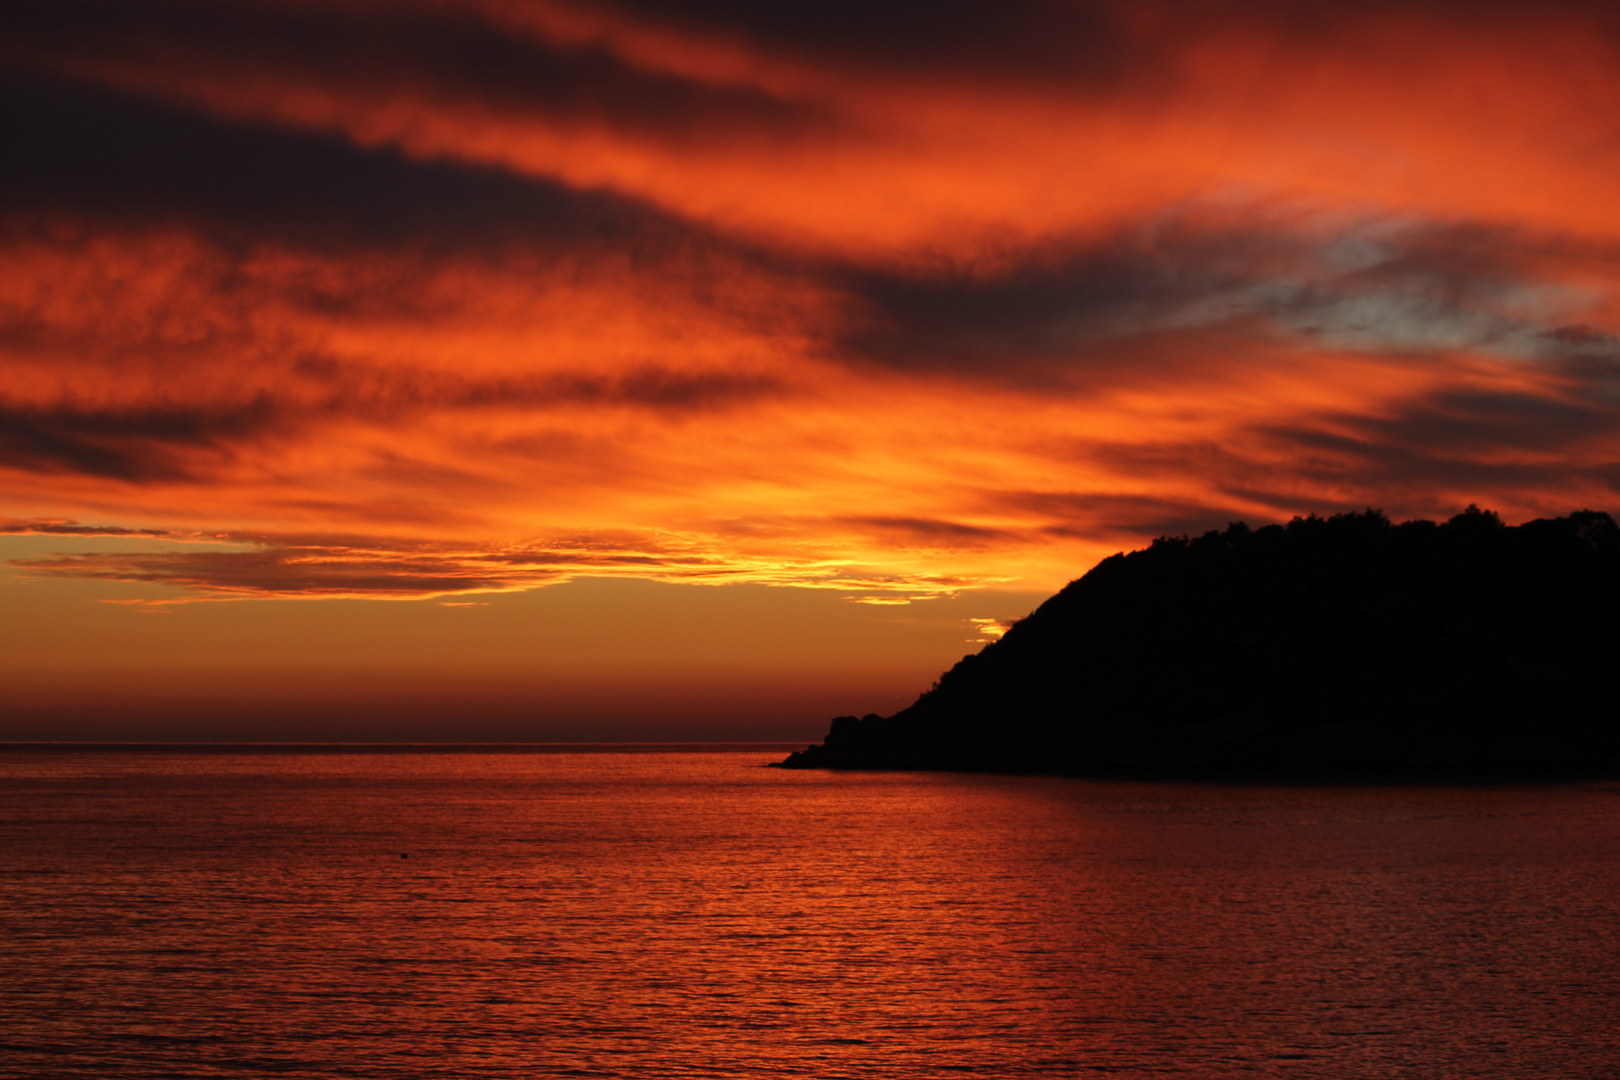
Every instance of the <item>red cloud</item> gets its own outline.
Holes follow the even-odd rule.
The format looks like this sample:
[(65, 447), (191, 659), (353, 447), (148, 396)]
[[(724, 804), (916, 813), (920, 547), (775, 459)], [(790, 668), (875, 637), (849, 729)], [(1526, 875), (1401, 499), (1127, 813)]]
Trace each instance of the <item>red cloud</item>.
[(993, 19), (945, 10), (924, 29), (864, 13), (859, 34), (825, 33), (772, 7), (718, 22), (700, 12), (626, 5), (58, 3), (16, 2), (0, 18), (0, 114), (13, 158), (0, 184), (0, 499), (37, 534), (71, 535), (69, 519), (106, 521), (102, 535), (235, 537), (245, 550), (77, 553), (27, 563), (29, 574), (159, 582), (203, 596), (423, 596), (533, 587), (582, 573), (756, 581), (917, 596), (1016, 577), (1043, 588), (1150, 534), (1369, 505), (1430, 516), (1477, 500), (1525, 517), (1611, 503), (1620, 480), (1613, 118), (1620, 106), (1611, 17), (1597, 7), (1413, 5), (1229, 6), (1171, 19), (1156, 5), (1010, 5)]

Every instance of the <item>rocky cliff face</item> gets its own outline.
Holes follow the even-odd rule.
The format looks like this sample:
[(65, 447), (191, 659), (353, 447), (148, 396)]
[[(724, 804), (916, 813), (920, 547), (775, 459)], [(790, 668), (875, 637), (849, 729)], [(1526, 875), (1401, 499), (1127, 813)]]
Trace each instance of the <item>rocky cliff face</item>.
[(1162, 538), (1146, 549), (1108, 558), (976, 655), (965, 657), (910, 707), (890, 717), (837, 718), (823, 743), (791, 756), (782, 766), (1039, 772), (1081, 775), (1516, 775), (1620, 772), (1620, 530), (1607, 514), (1587, 511), (1508, 528), (1495, 514), (1472, 508), (1448, 522), (1411, 521), (1396, 525), (1376, 510), (1249, 529), (1241, 524), (1196, 538)]

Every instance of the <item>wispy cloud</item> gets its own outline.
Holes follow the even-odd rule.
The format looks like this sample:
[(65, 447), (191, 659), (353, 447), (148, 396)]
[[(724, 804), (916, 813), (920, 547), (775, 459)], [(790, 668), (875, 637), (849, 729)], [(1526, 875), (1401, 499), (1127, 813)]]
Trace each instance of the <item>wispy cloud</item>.
[(241, 550), (84, 551), (29, 562), (27, 573), (165, 584), (187, 597), (439, 597), (540, 586), (585, 573), (833, 588), (878, 604), (1016, 578), (1045, 587), (1149, 536), (1370, 505), (1407, 517), (1487, 502), (1513, 517), (1614, 504), (1620, 485), (1620, 213), (1610, 194), (1619, 158), (1608, 133), (1620, 104), (1615, 15), (1599, 4), (1228, 4), (819, 5), (497, 3), (20, 0), (0, 13), (0, 362), (0, 506), (44, 536), (226, 537)]
[[(477, 593), (519, 591), (566, 581), (579, 576), (629, 576), (675, 583), (702, 584), (749, 583), (867, 593), (862, 602), (900, 604), (994, 582), (986, 579), (886, 572), (840, 564), (742, 558), (705, 547), (697, 537), (612, 535), (559, 538), (550, 543), (477, 547), (440, 542), (405, 542), (378, 537), (239, 534), (189, 535), (161, 529), (138, 530), (64, 522), (16, 521), (0, 524), (0, 535), (145, 538), (167, 540), (163, 551), (80, 552), (9, 560), (12, 566), (31, 576), (81, 578), (175, 586), (184, 592), (169, 598), (112, 601), (121, 603), (157, 605), (238, 599), (427, 599)], [(187, 541), (208, 545), (187, 551)], [(215, 550), (221, 545), (233, 545), (243, 550)]]
[(137, 537), (170, 538), (176, 535), (172, 530), (153, 528), (132, 528), (104, 525), (88, 525), (70, 521), (50, 520), (0, 520), (0, 535), (78, 536), (83, 537)]

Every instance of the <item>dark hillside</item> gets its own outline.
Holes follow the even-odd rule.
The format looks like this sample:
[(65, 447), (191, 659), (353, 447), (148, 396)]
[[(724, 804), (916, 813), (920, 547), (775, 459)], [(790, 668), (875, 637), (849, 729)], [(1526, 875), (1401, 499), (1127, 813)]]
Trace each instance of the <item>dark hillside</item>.
[(1080, 775), (1563, 774), (1620, 771), (1615, 675), (1620, 669), (1620, 530), (1607, 514), (1587, 511), (1508, 528), (1495, 514), (1471, 508), (1448, 522), (1411, 521), (1396, 526), (1376, 510), (1249, 529), (1241, 523), (1203, 536), (1160, 539), (1144, 550), (1111, 557), (1058, 593), (996, 642), (957, 664), (911, 706), (891, 717), (837, 718), (825, 742), (789, 757), (786, 767), (922, 768), (1063, 773)]

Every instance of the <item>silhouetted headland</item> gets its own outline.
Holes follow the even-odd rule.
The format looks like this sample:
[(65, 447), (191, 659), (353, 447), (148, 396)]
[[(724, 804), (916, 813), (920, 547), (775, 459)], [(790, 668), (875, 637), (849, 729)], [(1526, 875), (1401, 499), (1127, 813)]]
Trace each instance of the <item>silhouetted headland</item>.
[(1163, 537), (1144, 550), (1112, 556), (1069, 585), (979, 653), (965, 657), (909, 707), (891, 716), (837, 717), (823, 743), (792, 754), (782, 767), (964, 770), (1100, 776), (1261, 777), (1385, 776), (1447, 779), (1620, 775), (1616, 672), (1620, 670), (1620, 529), (1607, 513), (1588, 511), (1506, 527), (1495, 513), (1472, 508), (1443, 524), (1412, 520), (1398, 525), (1376, 510), (1251, 529), (1241, 523), (1197, 537)]

